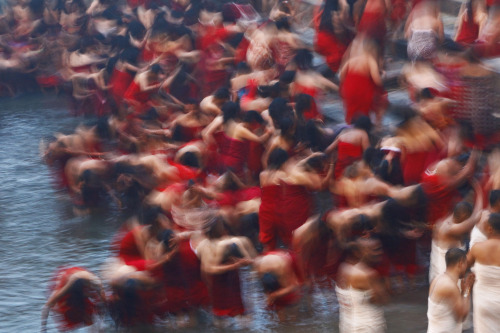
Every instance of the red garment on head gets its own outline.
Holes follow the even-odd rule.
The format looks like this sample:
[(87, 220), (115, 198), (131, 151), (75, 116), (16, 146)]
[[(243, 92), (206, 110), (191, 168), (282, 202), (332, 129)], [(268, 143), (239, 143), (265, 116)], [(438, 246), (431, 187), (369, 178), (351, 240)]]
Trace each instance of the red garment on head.
[(341, 178), (344, 171), (347, 167), (357, 161), (362, 159), (363, 154), (363, 150), (362, 146), (357, 145), (345, 142), (339, 141), (337, 151), (337, 160), (335, 164), (334, 175), (335, 179)]
[[(85, 321), (92, 318), (92, 316), (96, 311), (95, 305), (94, 301), (86, 297), (83, 309), (79, 308), (73, 308), (68, 302), (71, 295), (66, 295), (57, 301), (53, 309), (59, 316), (57, 316), (59, 323), (59, 329), (62, 331), (72, 330), (82, 326), (86, 326)], [(71, 267), (67, 268), (61, 268), (57, 273), (54, 279), (55, 285), (52, 291), (59, 291), (67, 284), (71, 276), (76, 273), (82, 271), (86, 271), (86, 269), (79, 267)]]
[(361, 74), (354, 71), (348, 71), (345, 76), (343, 82), (341, 82), (340, 93), (344, 104), (345, 114), (345, 120), (347, 124), (351, 124), (355, 116), (360, 115), (364, 115), (369, 116), (370, 111), (377, 111), (378, 107), (387, 103), (387, 97), (383, 88), (376, 85), (369, 74)]
[(213, 313), (217, 316), (229, 316), (233, 317), (244, 314), (245, 310), (241, 296), (240, 278), (238, 269), (219, 274), (208, 275), (208, 277), (210, 288), (209, 287)]
[(439, 220), (447, 216), (452, 210), (455, 203), (455, 198), (457, 193), (455, 189), (446, 188), (444, 185), (442, 176), (435, 174), (430, 174), (426, 172), (422, 177), (422, 181), (421, 186), (428, 199), (427, 218), (428, 223), (432, 226)]
[(325, 57), (327, 64), (332, 71), (336, 73), (339, 69), (343, 56), (347, 49), (348, 45), (344, 44), (338, 39), (334, 33), (324, 30), (318, 30), (316, 34), (316, 38), (314, 44), (314, 48), (317, 53)]

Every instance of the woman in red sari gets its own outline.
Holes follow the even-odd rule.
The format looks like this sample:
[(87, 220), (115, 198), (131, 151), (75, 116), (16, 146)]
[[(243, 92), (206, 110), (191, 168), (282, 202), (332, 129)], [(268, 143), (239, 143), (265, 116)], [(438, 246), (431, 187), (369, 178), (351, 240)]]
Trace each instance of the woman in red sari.
[(338, 71), (343, 57), (346, 51), (351, 39), (347, 32), (342, 26), (342, 20), (340, 8), (338, 0), (327, 0), (319, 17), (319, 22), (316, 22), (316, 34), (314, 44), (314, 48), (317, 53), (325, 57), (326, 62), (331, 70), (335, 73)]

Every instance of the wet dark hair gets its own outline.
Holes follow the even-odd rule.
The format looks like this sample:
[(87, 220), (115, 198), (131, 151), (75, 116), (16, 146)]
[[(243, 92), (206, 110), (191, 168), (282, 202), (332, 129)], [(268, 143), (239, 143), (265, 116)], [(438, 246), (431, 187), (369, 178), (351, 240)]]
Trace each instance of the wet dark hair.
[(365, 115), (357, 117), (354, 121), (354, 128), (360, 129), (363, 130), (369, 134), (372, 128), (372, 124), (370, 118), (367, 116), (363, 116)]
[(205, 235), (206, 235), (208, 239), (217, 239), (223, 236), (224, 236), (224, 231), (226, 231), (226, 224), (224, 220), (221, 216), (214, 216), (210, 222), (209, 221), (208, 227), (205, 231)]
[(320, 17), (319, 29), (322, 30), (334, 33), (334, 28), (332, 20), (332, 11), (338, 11), (339, 7), (338, 0), (326, 0), (324, 4), (323, 10)]
[(289, 21), (287, 17), (280, 17), (275, 23), (277, 29), (280, 30), (291, 31), (291, 29)]
[(268, 108), (269, 115), (273, 120), (274, 124), (277, 125), (282, 115), (286, 113), (288, 107), (287, 104), (288, 103), (286, 99), (279, 97), (273, 100), (270, 104)]
[(382, 209), (382, 220), (387, 228), (390, 230), (398, 229), (401, 225), (409, 221), (409, 215), (406, 209), (393, 198), (389, 198), (383, 206)]
[(446, 252), (445, 256), (446, 268), (451, 267), (465, 260), (466, 260), (466, 253), (464, 250), (457, 248), (451, 248)]
[(140, 50), (138, 48), (134, 47), (127, 47), (121, 52), (119, 58), (123, 61), (132, 64), (136, 64), (138, 58), (140, 54)]
[(279, 81), (280, 83), (289, 84), (293, 82), (295, 77), (296, 72), (294, 71), (288, 70), (282, 73), (279, 79)]
[(263, 98), (276, 98), (279, 94), (280, 89), (279, 85), (279, 81), (274, 84), (270, 85), (264, 85), (258, 86), (257, 91), (258, 95)]
[(225, 123), (230, 120), (234, 119), (238, 117), (240, 111), (239, 106), (236, 102), (229, 101), (225, 103), (224, 104), (221, 109), (222, 109), (223, 117), (223, 122)]
[(500, 189), (495, 189), (497, 190), (491, 190), (489, 196), (489, 203), (491, 207), (497, 206), (500, 202)]
[(160, 65), (159, 64), (155, 64), (151, 66), (150, 70), (151, 72), (156, 74), (163, 73), (163, 71)]
[(239, 74), (244, 74), (251, 73), (251, 69), (246, 62), (241, 62), (237, 64), (236, 68), (236, 72)]
[(132, 20), (128, 25), (127, 29), (127, 33), (131, 35), (134, 39), (141, 39), (145, 36), (146, 32), (146, 29), (142, 23), (137, 20)]
[(281, 168), (283, 164), (287, 161), (289, 157), (288, 153), (284, 150), (280, 148), (275, 148), (270, 154), (267, 161), (268, 165), (268, 169), (273, 170), (277, 170)]
[(275, 274), (274, 274), (270, 272), (265, 272), (260, 279), (264, 290), (264, 292), (268, 294), (280, 289), (282, 287), (281, 286), (278, 279)]
[(464, 216), (468, 217), (472, 214), (473, 208), (473, 207), (470, 203), (465, 201), (460, 201), (462, 202), (457, 203), (454, 209), (453, 214), (454, 217), (457, 218), (461, 215), (466, 215)]
[(259, 231), (259, 220), (258, 213), (251, 213), (249, 214), (243, 215), (239, 220), (241, 228), (241, 234), (251, 239), (253, 235), (258, 235)]
[(169, 252), (171, 250), (172, 246), (171, 241), (175, 234), (171, 229), (167, 229), (162, 231), (158, 234), (157, 239), (163, 243), (164, 247), (166, 252)]
[(239, 259), (244, 257), (239, 248), (235, 243), (231, 243), (225, 248), (224, 253), (222, 257), (222, 263), (226, 263), (232, 258), (237, 258)]
[(312, 169), (316, 171), (320, 171), (322, 170), (327, 157), (326, 156), (325, 154), (320, 154), (322, 155), (315, 156), (311, 158), (307, 159), (306, 164), (308, 166)]
[(250, 110), (250, 111), (245, 112), (243, 119), (244, 122), (247, 123), (255, 123), (262, 124), (264, 123), (264, 119), (262, 117), (258, 112), (254, 110)]
[(372, 222), (370, 218), (364, 214), (360, 214), (355, 217), (354, 216), (354, 221), (351, 228), (353, 234), (356, 235), (362, 234), (362, 233), (370, 231), (374, 228)]
[(134, 279), (127, 279), (123, 286), (123, 293), (122, 297), (124, 313), (123, 314), (125, 320), (134, 318), (136, 313), (138, 309), (138, 305), (140, 304), (140, 298), (138, 293), (139, 287), (139, 282)]
[(158, 217), (163, 214), (161, 207), (156, 205), (149, 206), (148, 204), (148, 206), (144, 206), (142, 210), (142, 214), (139, 217), (139, 221), (144, 225), (153, 225), (158, 224)]
[(228, 88), (227, 87), (224, 87), (217, 89), (213, 95), (213, 97), (218, 98), (216, 99), (220, 99), (229, 100), (230, 98), (230, 92)]
[(183, 165), (194, 168), (200, 168), (200, 163), (197, 155), (193, 152), (188, 151), (183, 154), (182, 155), (179, 160), (179, 162)]
[(500, 214), (498, 213), (491, 213), (488, 219), (488, 223), (492, 228), (495, 232), (500, 233)]
[(295, 58), (294, 56), (294, 61), (298, 68), (298, 69), (303, 70), (307, 70), (312, 68), (312, 64), (313, 56), (310, 50), (306, 49), (299, 49), (296, 53)]
[(280, 135), (283, 136), (293, 136), (293, 132), (295, 123), (294, 119), (290, 116), (286, 115), (280, 119), (278, 123), (278, 127), (281, 131)]
[(433, 99), (435, 97), (430, 88), (425, 88), (420, 91), (420, 96), (419, 94), (420, 99), (425, 99), (425, 100), (429, 99)]
[(85, 297), (85, 292), (86, 280), (82, 278), (77, 278), (72, 284), (69, 288), (68, 291), (68, 298), (67, 302), (70, 307), (76, 309), (83, 309), (85, 305), (86, 295)]
[(306, 123), (305, 128), (305, 138), (304, 138), (308, 146), (314, 151), (322, 150), (324, 149), (323, 144), (323, 139), (322, 134), (315, 121), (314, 120), (310, 120)]
[(303, 112), (308, 110), (309, 109), (310, 109), (314, 99), (311, 95), (305, 94), (299, 94), (294, 97), (295, 103), (295, 110), (297, 114), (298, 117), (302, 119), (303, 115)]

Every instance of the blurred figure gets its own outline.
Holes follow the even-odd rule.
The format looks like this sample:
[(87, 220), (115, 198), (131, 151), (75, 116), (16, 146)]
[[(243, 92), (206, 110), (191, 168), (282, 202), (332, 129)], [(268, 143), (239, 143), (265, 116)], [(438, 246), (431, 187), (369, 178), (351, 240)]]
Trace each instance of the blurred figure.
[(280, 321), (284, 320), (288, 317), (295, 318), (296, 314), (296, 306), (299, 302), (301, 298), (301, 291), (300, 293), (301, 281), (300, 273), (295, 259), (291, 253), (279, 250), (269, 252), (262, 256), (255, 259), (254, 268), (257, 272), (267, 297), (267, 306), (277, 312)]
[(369, 39), (365, 36), (361, 35), (355, 38), (347, 52), (347, 57), (345, 62), (342, 66), (339, 73), (340, 81), (340, 95), (343, 99), (345, 114), (345, 120), (347, 124), (351, 124), (358, 116), (362, 115), (369, 116), (373, 113), (376, 119), (375, 124), (380, 126), (387, 102), (387, 96), (384, 90), (380, 73), (379, 60), (377, 50), (377, 46)]
[(466, 317), (469, 312), (471, 297), (471, 290), (474, 283), (474, 274), (469, 274), (462, 282), (462, 289), (459, 288), (460, 279), (464, 279), (467, 268), (467, 260), (465, 251), (457, 248), (450, 248), (445, 255), (446, 268), (445, 272), (439, 274), (431, 284), (428, 300), (428, 308), (427, 315), (429, 323), (427, 333), (443, 333), (447, 332), (454, 333), (458, 333), (462, 332), (462, 322)]
[(464, 248), (463, 239), (468, 235), (479, 220), (482, 209), (482, 192), (477, 182), (473, 182), (473, 187), (476, 192), (476, 200), (474, 208), (467, 202), (461, 202), (456, 205), (454, 209), (453, 215), (435, 224), (433, 231), (433, 237), (430, 263), (429, 280), (431, 283), (435, 277), (444, 272), (446, 268), (445, 260), (445, 255), (448, 249), (456, 247), (459, 248)]
[(83, 268), (79, 267), (61, 268), (56, 275), (51, 288), (52, 292), (42, 311), (42, 333), (47, 331), (46, 325), (48, 316), (51, 309), (58, 315), (59, 329), (62, 331), (69, 331), (80, 327), (93, 325), (95, 321), (94, 317), (98, 314), (98, 306), (100, 302), (105, 302), (102, 286), (99, 278)]
[(472, 230), (470, 234), (470, 241), (469, 245), (471, 248), (477, 243), (482, 242), (487, 240), (488, 221), (490, 214), (495, 213), (500, 213), (500, 189), (490, 191), (489, 200), (489, 206), (487, 210), (482, 211), (479, 220)]
[(473, 313), (474, 331), (480, 333), (491, 333), (500, 331), (500, 250), (500, 214), (496, 213), (492, 213), (488, 219), (487, 234), (489, 240), (475, 244), (471, 249), (467, 257), (469, 265), (473, 265), (477, 280), (473, 292)]
[(380, 261), (382, 253), (381, 244), (379, 240), (372, 238), (359, 238), (351, 248), (350, 259), (342, 264), (339, 269), (336, 288), (336, 292), (340, 307), (340, 321), (339, 325), (341, 333), (362, 332), (384, 332), (386, 327), (383, 309), (378, 305), (386, 301), (387, 297), (377, 272), (371, 267), (375, 264)]

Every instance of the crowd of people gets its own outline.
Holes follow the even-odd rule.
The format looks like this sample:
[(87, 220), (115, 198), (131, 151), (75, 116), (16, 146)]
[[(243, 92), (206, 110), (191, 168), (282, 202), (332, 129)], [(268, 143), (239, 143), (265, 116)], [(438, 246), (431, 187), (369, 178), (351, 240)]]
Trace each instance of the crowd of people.
[[(94, 115), (94, 123), (79, 126), (71, 135), (58, 134), (43, 148), (43, 156), (60, 188), (68, 192), (77, 215), (115, 207), (128, 219), (111, 243), (113, 255), (98, 276), (83, 267), (62, 267), (51, 282), (51, 293), (42, 313), (42, 330), (52, 309), (63, 330), (90, 325), (107, 311), (118, 327), (150, 325), (169, 315), (194, 326), (198, 309), (210, 309), (217, 325), (246, 314), (240, 283), (240, 268), (250, 266), (261, 283), (269, 311), (275, 311), (279, 320), (291, 320), (316, 286), (334, 291), (340, 304), (340, 332), (381, 332), (386, 327), (382, 305), (397, 288), (411, 287), (429, 262), (429, 332), (461, 332), (472, 302), (475, 332), (500, 332), (500, 302), (492, 296), (500, 292), (500, 260), (495, 258), (500, 246), (500, 152), (495, 149), (500, 139), (500, 121), (497, 111), (497, 77), (481, 60), (500, 55), (500, 2), (493, 0), (467, 0), (459, 13), (456, 37), (444, 36), (438, 0), (326, 0), (317, 8), (308, 8), (313, 14), (309, 23), (303, 2), (224, 3), (207, 0), (93, 0), (18, 0), (4, 7), (0, 22), (0, 85), (3, 93), (14, 95), (23, 90), (50, 89), (70, 94), (75, 114)], [(392, 107), (393, 127), (381, 125), (389, 103), (383, 85), (386, 55), (397, 53), (397, 38), (405, 38), (408, 62), (402, 70), (400, 83), (408, 92), (412, 105)], [(327, 124), (321, 110), (326, 95), (337, 92), (343, 104), (345, 124)], [(297, 31), (305, 25), (315, 29), (312, 45), (306, 43)], [(320, 72), (313, 64), (314, 54), (324, 60), (328, 68)]]

